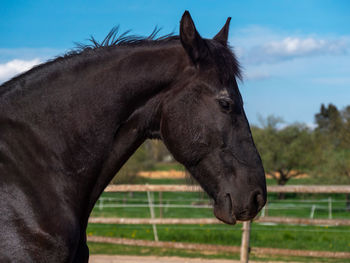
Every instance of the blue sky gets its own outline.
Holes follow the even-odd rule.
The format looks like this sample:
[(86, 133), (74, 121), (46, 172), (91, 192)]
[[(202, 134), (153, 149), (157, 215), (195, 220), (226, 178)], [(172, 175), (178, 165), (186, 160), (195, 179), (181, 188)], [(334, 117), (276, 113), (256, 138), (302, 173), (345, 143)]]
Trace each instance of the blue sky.
[(179, 21), (184, 10), (189, 10), (201, 35), (208, 38), (213, 37), (222, 26), (228, 16), (232, 16), (230, 35), (230, 42), (237, 54), (244, 69), (245, 81), (239, 84), (244, 98), (246, 112), (251, 123), (258, 123), (258, 115), (265, 117), (272, 114), (283, 118), (287, 123), (302, 122), (312, 126), (315, 114), (319, 109), (321, 103), (333, 103), (340, 108), (350, 104), (350, 1), (327, 1), (323, 0), (291, 1), (251, 1), (216, 1), (212, 0), (196, 1), (162, 1), (158, 0), (138, 1), (65, 1), (29, 1), (3, 0), (0, 9), (0, 83), (36, 64), (63, 53), (73, 47), (75, 42), (83, 42), (92, 35), (101, 40), (113, 26), (120, 25), (122, 31), (131, 29), (134, 34), (147, 35), (157, 26), (162, 27), (162, 33), (178, 32)]

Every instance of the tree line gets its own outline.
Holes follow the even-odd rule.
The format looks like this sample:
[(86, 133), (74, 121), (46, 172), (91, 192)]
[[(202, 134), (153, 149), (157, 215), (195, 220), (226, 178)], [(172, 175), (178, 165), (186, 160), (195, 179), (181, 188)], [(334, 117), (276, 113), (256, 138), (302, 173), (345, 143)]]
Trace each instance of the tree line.
[(266, 173), (272, 176), (276, 181), (278, 185), (284, 185), (292, 178), (301, 174), (305, 174), (316, 179), (325, 184), (350, 184), (350, 105), (340, 110), (335, 106), (331, 104), (327, 106), (322, 104), (320, 110), (315, 116), (315, 121), (316, 127), (311, 128), (303, 124), (297, 123), (289, 125), (283, 125), (282, 119), (270, 116), (261, 121), (261, 125), (252, 127), (253, 137), (262, 159)]

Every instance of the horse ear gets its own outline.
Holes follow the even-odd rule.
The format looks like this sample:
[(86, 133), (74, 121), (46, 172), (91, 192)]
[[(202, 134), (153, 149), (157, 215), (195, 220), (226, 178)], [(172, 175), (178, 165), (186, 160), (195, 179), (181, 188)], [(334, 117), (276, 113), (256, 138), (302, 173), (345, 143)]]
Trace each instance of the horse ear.
[(221, 30), (219, 32), (213, 39), (217, 41), (226, 46), (227, 44), (228, 39), (229, 29), (231, 18), (232, 17), (228, 17), (225, 24)]
[(193, 21), (189, 12), (185, 11), (180, 22), (180, 39), (183, 46), (189, 56), (195, 65), (196, 63), (207, 55), (207, 47), (205, 42), (201, 37), (197, 31)]

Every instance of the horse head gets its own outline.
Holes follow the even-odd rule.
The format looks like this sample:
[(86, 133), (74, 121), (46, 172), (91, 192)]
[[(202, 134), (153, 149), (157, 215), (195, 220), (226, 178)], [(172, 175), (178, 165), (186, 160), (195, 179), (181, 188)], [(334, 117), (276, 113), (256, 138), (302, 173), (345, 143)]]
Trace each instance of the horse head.
[(228, 45), (229, 18), (224, 26), (213, 39), (203, 39), (197, 31), (189, 13), (185, 11), (180, 23), (180, 39), (187, 61), (186, 69), (176, 83), (176, 87), (171, 90), (162, 106), (161, 112), (160, 129), (161, 138), (176, 160), (183, 164), (214, 201), (214, 213), (216, 217), (226, 223), (233, 224), (238, 220), (249, 220), (255, 217), (259, 211), (266, 203), (266, 185), (264, 169), (258, 152), (254, 144), (249, 125), (244, 111), (242, 98), (235, 78), (240, 77), (239, 65)]

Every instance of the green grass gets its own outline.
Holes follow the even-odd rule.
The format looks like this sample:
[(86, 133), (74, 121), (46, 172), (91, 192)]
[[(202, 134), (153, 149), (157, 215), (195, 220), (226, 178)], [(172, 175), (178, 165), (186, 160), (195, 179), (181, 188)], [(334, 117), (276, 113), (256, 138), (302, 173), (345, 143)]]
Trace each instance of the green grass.
[[(314, 218), (328, 218), (328, 197), (332, 196), (332, 215), (334, 219), (350, 219), (350, 213), (345, 210), (345, 195), (321, 195), (287, 194), (285, 200), (278, 200), (276, 194), (268, 194), (269, 203), (266, 212), (269, 216), (281, 216), (292, 217), (309, 218), (312, 205), (316, 205)], [(130, 217), (149, 218), (150, 214), (148, 204), (146, 192), (135, 192), (133, 193), (103, 193), (103, 209), (100, 209), (100, 200), (92, 211), (92, 217)], [(210, 201), (204, 193), (200, 192), (186, 192), (182, 193), (170, 192), (166, 192), (162, 193), (162, 203), (160, 203), (159, 192), (154, 192), (154, 204), (173, 205), (210, 205)], [(162, 217), (169, 218), (189, 218), (213, 217), (212, 208), (166, 208), (162, 208)], [(146, 207), (108, 207), (108, 205), (112, 206), (116, 204), (121, 205), (136, 205), (140, 204)], [(155, 212), (156, 216), (160, 216), (160, 208), (155, 207)], [(106, 198), (113, 198), (107, 201)]]
[[(251, 240), (251, 247), (262, 247), (327, 251), (350, 251), (350, 227), (295, 226), (291, 225), (266, 225), (254, 223), (252, 227)], [(277, 195), (273, 193), (268, 195), (269, 204), (266, 213), (270, 216), (281, 216), (309, 218), (312, 205), (316, 205), (314, 218), (328, 218), (328, 203), (319, 201), (327, 201), (328, 197), (332, 197), (333, 218), (343, 218), (350, 219), (350, 212), (345, 212), (345, 195), (337, 194), (286, 194), (286, 200), (278, 200)], [(241, 241), (241, 225), (232, 226), (222, 225), (157, 225), (158, 234), (161, 241), (171, 241), (210, 244), (230, 245), (239, 246)], [(133, 193), (103, 193), (103, 208), (99, 210), (99, 201), (92, 212), (92, 217), (116, 217), (149, 218), (150, 214), (146, 192), (135, 192)], [(137, 247), (89, 243), (92, 253), (172, 256), (238, 259), (238, 255), (227, 253), (204, 254), (200, 251)], [(87, 231), (89, 235), (117, 237), (150, 240), (154, 239), (151, 225), (117, 225), (89, 224)], [(161, 208), (155, 207), (155, 213), (158, 218), (161, 212), (164, 218), (213, 218), (212, 208)], [(193, 205), (207, 205), (211, 202), (204, 193), (183, 193), (163, 192), (162, 197), (162, 204)], [(263, 260), (271, 260), (317, 262), (344, 262), (344, 260), (294, 257), (275, 257), (270, 255), (265, 257), (259, 257), (253, 256), (252, 259)], [(151, 179), (145, 178), (143, 182), (151, 184), (185, 184), (188, 179)], [(313, 184), (313, 180), (304, 179), (292, 179), (289, 184), (307, 184)], [(105, 207), (117, 204), (133, 205), (142, 204), (146, 207)], [(154, 204), (160, 204), (160, 192), (153, 193)], [(268, 178), (268, 184), (273, 185), (274, 181)]]
[[(92, 216), (109, 217), (130, 217), (149, 218), (150, 214), (148, 204), (146, 192), (136, 192), (131, 195), (128, 193), (103, 193), (102, 198), (117, 198), (109, 201), (107, 200), (102, 201), (104, 206), (102, 210), (99, 209), (100, 200), (92, 211)], [(186, 193), (164, 192), (162, 195), (163, 204), (177, 205), (207, 204), (209, 201), (207, 197), (202, 193)], [(185, 218), (190, 216), (194, 218), (207, 217), (212, 217), (212, 210), (204, 208), (199, 209), (187, 208), (163, 208), (162, 211), (164, 217), (171, 218)], [(147, 207), (104, 207), (109, 204), (113, 205), (117, 203), (121, 205), (134, 204), (142, 204)], [(159, 204), (159, 193), (157, 192), (153, 194), (154, 196), (154, 204)], [(160, 215), (160, 209), (156, 207), (155, 212), (156, 215)]]
[(177, 162), (169, 162), (171, 163), (165, 162), (158, 162), (157, 164), (156, 162), (152, 168), (152, 171), (167, 171), (172, 170), (181, 171), (185, 171), (185, 169), (183, 165)]
[(189, 184), (189, 179), (187, 178), (178, 178), (174, 179), (164, 178), (159, 179), (149, 178), (144, 178), (142, 179), (145, 184), (157, 184), (155, 185), (162, 184), (178, 184), (182, 185), (185, 184)]
[(176, 256), (190, 258), (196, 258), (198, 257), (212, 259), (216, 259), (220, 258), (225, 259), (239, 259), (239, 254), (223, 253), (203, 253), (203, 251), (192, 250), (174, 249), (159, 248), (145, 247), (141, 247), (122, 245), (107, 244), (101, 243), (88, 242), (89, 249), (91, 254), (109, 254), (128, 255), (147, 256), (151, 255), (160, 256)]
[[(274, 225), (270, 226), (254, 223), (252, 227), (251, 242), (251, 247), (264, 247), (313, 250), (326, 251), (350, 251), (350, 227), (333, 227), (309, 226)], [(157, 227), (160, 240), (165, 241), (171, 241), (210, 244), (232, 245), (239, 246), (241, 241), (241, 225), (232, 226), (224, 225), (158, 225)], [(147, 204), (147, 193), (139, 192), (133, 193), (104, 193), (103, 198), (116, 198), (119, 200), (104, 200), (104, 205), (117, 203), (122, 204), (145, 204), (147, 207), (135, 207), (112, 208), (105, 207), (101, 210), (97, 206), (94, 208), (92, 216), (114, 217), (131, 217), (150, 218), (150, 213)], [(128, 238), (149, 240), (153, 240), (152, 225), (116, 225), (90, 224), (88, 228), (88, 234), (93, 235)], [(201, 193), (178, 193), (164, 192), (162, 196), (163, 203), (176, 204), (205, 204), (209, 202), (206, 196)], [(163, 208), (163, 217), (168, 218), (188, 218), (213, 217), (212, 209)], [(269, 209), (269, 216), (288, 216), (309, 217), (310, 209)], [(288, 199), (281, 201), (276, 200), (276, 196), (272, 195), (270, 199), (272, 200), (270, 206), (283, 204), (298, 205), (303, 198), (312, 199), (317, 203), (320, 199), (316, 197), (309, 195), (304, 196), (296, 195), (287, 196)], [(333, 218), (341, 217), (350, 218), (350, 213), (344, 212), (340, 214), (334, 211)], [(316, 210), (315, 214), (315, 218), (327, 218), (328, 214), (324, 212)], [(159, 194), (157, 191), (154, 195), (155, 204), (159, 204)], [(333, 208), (341, 207), (345, 209), (345, 203), (335, 203)], [(155, 215), (159, 217), (159, 208), (155, 208)], [(319, 195), (324, 199), (328, 196)], [(120, 254), (116, 250), (115, 254)], [(178, 251), (174, 254), (178, 256)], [(328, 203), (320, 203), (324, 205)]]
[[(256, 223), (252, 225), (251, 238), (251, 247), (264, 247), (305, 250), (334, 251), (350, 251), (350, 231), (349, 227), (332, 227), (312, 226), (264, 225)], [(157, 225), (158, 238), (162, 241), (170, 241), (196, 243), (207, 244), (240, 246), (241, 238), (241, 224), (234, 225), (236, 226), (220, 225)], [(118, 225), (90, 224), (87, 231), (88, 235), (102, 236), (124, 238), (150, 240), (154, 239), (151, 225)]]

